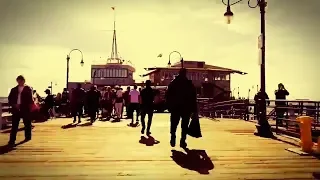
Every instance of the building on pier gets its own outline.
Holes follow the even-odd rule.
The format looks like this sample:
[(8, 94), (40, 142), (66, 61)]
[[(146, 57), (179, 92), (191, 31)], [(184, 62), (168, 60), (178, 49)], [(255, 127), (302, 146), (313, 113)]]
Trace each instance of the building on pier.
[[(231, 74), (237, 73), (243, 75), (247, 74), (247, 73), (227, 68), (210, 65), (207, 64), (203, 61), (197, 61), (185, 60), (183, 66), (187, 69), (187, 73), (188, 79), (192, 80), (193, 84), (197, 87), (197, 93), (202, 97), (207, 97), (214, 98), (218, 101), (223, 100), (230, 99), (231, 95)], [(167, 86), (174, 78), (178, 73), (181, 67), (181, 63), (179, 62), (169, 67), (160, 67), (144, 68), (149, 72), (141, 76), (144, 77), (149, 76), (149, 78), (155, 85), (160, 86)]]

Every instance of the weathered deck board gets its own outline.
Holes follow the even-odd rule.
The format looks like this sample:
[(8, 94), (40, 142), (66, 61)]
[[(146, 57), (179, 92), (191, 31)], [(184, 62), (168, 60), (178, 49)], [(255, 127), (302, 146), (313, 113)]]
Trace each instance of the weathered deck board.
[[(289, 152), (284, 149), (293, 146), (276, 140), (259, 138), (253, 135), (254, 127), (253, 123), (237, 120), (223, 120), (217, 121), (205, 119), (201, 119), (203, 139), (188, 138), (189, 149), (201, 149), (206, 151), (214, 166), (210, 168), (210, 163), (202, 164), (202, 169), (194, 168), (193, 164), (201, 164), (192, 156), (181, 155), (176, 162), (171, 158), (172, 154), (169, 142), (169, 123), (167, 114), (155, 114), (152, 130), (152, 134), (160, 143), (153, 146), (148, 146), (139, 143), (140, 137), (140, 127), (136, 128), (127, 127), (128, 121), (124, 120), (119, 123), (97, 122), (92, 126), (79, 126), (68, 129), (62, 129), (61, 126), (70, 123), (71, 119), (56, 119), (40, 124), (35, 124), (32, 141), (26, 143), (19, 146), (14, 150), (0, 156), (0, 179), (12, 180), (31, 179), (41, 180), (46, 179), (90, 180), (121, 179), (170, 179), (174, 180), (181, 179), (197, 179), (202, 180), (223, 179), (227, 180), (242, 179), (314, 179), (313, 174), (320, 171), (320, 161), (311, 156), (300, 156)], [(8, 133), (0, 133), (0, 146), (8, 141)], [(24, 139), (23, 132), (19, 132), (17, 142)], [(183, 152), (180, 148), (174, 149)], [(202, 174), (209, 171), (209, 174)], [(178, 138), (180, 132), (178, 129)], [(183, 168), (180, 166), (188, 166)]]

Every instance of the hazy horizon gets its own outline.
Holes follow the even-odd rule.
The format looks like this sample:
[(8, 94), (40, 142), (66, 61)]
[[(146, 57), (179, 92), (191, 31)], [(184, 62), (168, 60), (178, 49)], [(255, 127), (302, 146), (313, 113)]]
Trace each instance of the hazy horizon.
[[(230, 25), (226, 24), (223, 15), (226, 9), (220, 0), (132, 0), (30, 0), (26, 1), (16, 0), (0, 0), (0, 74), (1, 80), (0, 97), (7, 96), (8, 90), (14, 86), (16, 76), (22, 74), (26, 77), (27, 83), (36, 89), (41, 94), (49, 86), (51, 81), (55, 82), (54, 91), (61, 91), (65, 85), (66, 65), (66, 57), (71, 49), (77, 48), (83, 51), (85, 66), (80, 66), (81, 55), (77, 52), (71, 53), (70, 70), (70, 81), (82, 81), (90, 79), (90, 64), (97, 62), (105, 62), (111, 52), (112, 38), (113, 14), (111, 7), (116, 6), (118, 52), (123, 58), (132, 62), (136, 69), (135, 78), (137, 82), (141, 81), (139, 75), (145, 73), (143, 68), (153, 66), (166, 66), (169, 52), (176, 50), (180, 52), (185, 60), (199, 60), (204, 61), (208, 64), (240, 70), (248, 73), (248, 75), (232, 75), (231, 82), (231, 90), (240, 86), (240, 96), (247, 97), (249, 88), (254, 87), (252, 92), (256, 92), (256, 84), (260, 85), (259, 53), (257, 40), (260, 33), (260, 14), (258, 9), (249, 9), (245, 1), (232, 7), (234, 18)], [(279, 83), (283, 83), (290, 93), (289, 99), (303, 99), (320, 100), (320, 93), (318, 93), (317, 77), (320, 77), (317, 46), (320, 39), (317, 33), (320, 29), (319, 14), (317, 9), (320, 5), (320, 0), (311, 0), (307, 2), (296, 0), (268, 0), (266, 35), (266, 79), (267, 93), (274, 100), (274, 91)], [(163, 54), (163, 58), (156, 58), (159, 53)], [(173, 62), (179, 59), (173, 56)]]

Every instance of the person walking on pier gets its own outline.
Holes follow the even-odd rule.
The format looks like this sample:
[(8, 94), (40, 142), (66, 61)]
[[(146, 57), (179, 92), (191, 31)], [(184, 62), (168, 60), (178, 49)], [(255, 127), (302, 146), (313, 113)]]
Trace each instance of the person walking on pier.
[(125, 91), (123, 95), (125, 104), (123, 105), (125, 105), (126, 113), (126, 117), (127, 119), (132, 118), (130, 116), (129, 109), (130, 101), (129, 96), (130, 90), (130, 86), (128, 86), (126, 91)]
[(31, 140), (32, 130), (32, 119), (31, 117), (32, 107), (34, 104), (32, 93), (32, 89), (28, 86), (25, 83), (25, 78), (21, 75), (16, 78), (16, 80), (18, 84), (16, 87), (12, 88), (8, 97), (8, 100), (9, 104), (12, 108), (11, 112), (12, 114), (12, 124), (10, 136), (10, 139), (8, 143), (9, 146), (13, 146), (15, 145), (16, 137), (18, 130), (20, 120), (22, 117), (25, 128), (25, 142)]
[[(139, 113), (140, 106), (139, 108), (140, 98), (140, 93), (137, 89), (137, 85), (134, 85), (134, 88), (130, 91), (129, 95), (130, 103), (130, 116), (132, 120), (131, 121), (130, 125), (133, 126), (138, 126), (139, 124), (139, 115), (140, 111)], [(136, 112), (136, 122), (134, 125), (134, 118), (133, 114), (135, 110)]]
[(116, 93), (115, 102), (115, 106), (114, 104), (116, 116), (116, 121), (120, 121), (122, 113), (122, 110), (124, 102), (122, 89), (120, 87), (116, 87), (116, 91), (115, 95)]
[(276, 120), (278, 124), (278, 125), (283, 126), (283, 123), (284, 115), (286, 111), (286, 101), (285, 103), (286, 98), (289, 94), (289, 92), (287, 91), (282, 83), (278, 84), (278, 90), (275, 90), (275, 94), (276, 100), (275, 104), (276, 106), (275, 111), (276, 109)]
[(87, 101), (88, 110), (88, 114), (90, 118), (92, 124), (96, 119), (97, 118), (97, 114), (99, 107), (101, 95), (99, 91), (97, 90), (97, 86), (93, 85), (87, 93), (87, 97), (86, 95), (87, 100), (86, 103)]
[(153, 115), (153, 110), (154, 112), (153, 105), (155, 95), (154, 91), (151, 87), (151, 82), (152, 81), (148, 80), (146, 82), (146, 88), (143, 89), (140, 94), (141, 100), (140, 108), (141, 120), (142, 127), (141, 134), (144, 134), (145, 130), (145, 116), (148, 115), (147, 129), (146, 133), (148, 136), (151, 135), (150, 129), (151, 127)]
[(168, 107), (169, 111), (171, 114), (170, 119), (171, 125), (170, 129), (171, 137), (170, 143), (173, 148), (176, 143), (176, 133), (177, 127), (181, 118), (182, 120), (181, 124), (182, 132), (181, 130), (180, 148), (186, 148), (187, 146), (186, 140), (189, 123), (191, 114), (197, 112), (197, 101), (196, 97), (197, 97), (195, 88), (192, 81), (188, 80), (186, 75), (187, 71), (183, 68), (181, 68), (178, 76), (169, 84), (168, 89), (166, 93), (166, 100)]
[(74, 118), (73, 123), (76, 123), (77, 116), (78, 118), (78, 123), (81, 123), (81, 118), (83, 114), (83, 110), (85, 101), (85, 98), (86, 94), (84, 89), (82, 88), (80, 83), (78, 83), (77, 86), (77, 88), (72, 91), (72, 95), (71, 102), (73, 118)]

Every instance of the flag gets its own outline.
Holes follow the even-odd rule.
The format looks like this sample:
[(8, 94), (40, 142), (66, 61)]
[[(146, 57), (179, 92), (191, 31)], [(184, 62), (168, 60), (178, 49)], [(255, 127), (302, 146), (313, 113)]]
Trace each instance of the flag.
[(115, 7), (111, 7), (113, 11), (114, 9), (115, 11)]
[(157, 56), (158, 57), (162, 57), (162, 53)]

